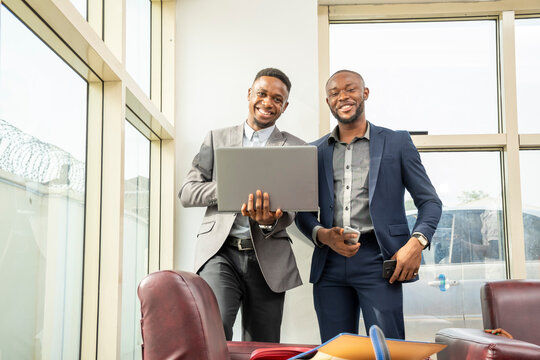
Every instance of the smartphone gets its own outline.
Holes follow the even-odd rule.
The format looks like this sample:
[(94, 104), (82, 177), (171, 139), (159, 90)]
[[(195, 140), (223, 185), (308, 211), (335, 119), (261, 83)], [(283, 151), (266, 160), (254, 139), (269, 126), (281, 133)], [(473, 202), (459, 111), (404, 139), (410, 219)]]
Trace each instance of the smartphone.
[(359, 231), (348, 226), (345, 226), (344, 229), (344, 234), (355, 234), (357, 235), (356, 238), (344, 240), (346, 241), (344, 242), (350, 245), (354, 245), (357, 244), (360, 236), (360, 232)]
[(386, 279), (391, 277), (395, 270), (396, 266), (397, 260), (386, 260), (383, 262), (383, 266), (382, 277)]

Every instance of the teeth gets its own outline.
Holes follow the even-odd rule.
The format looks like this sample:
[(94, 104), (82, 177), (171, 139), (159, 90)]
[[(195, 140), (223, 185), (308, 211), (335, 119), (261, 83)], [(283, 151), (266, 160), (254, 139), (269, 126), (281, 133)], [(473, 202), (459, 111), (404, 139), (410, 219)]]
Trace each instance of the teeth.
[(271, 115), (271, 112), (268, 112), (262, 109), (258, 109), (258, 111), (265, 115)]
[(347, 111), (351, 109), (352, 107), (352, 105), (343, 105), (345, 106), (341, 106), (339, 109), (343, 111)]

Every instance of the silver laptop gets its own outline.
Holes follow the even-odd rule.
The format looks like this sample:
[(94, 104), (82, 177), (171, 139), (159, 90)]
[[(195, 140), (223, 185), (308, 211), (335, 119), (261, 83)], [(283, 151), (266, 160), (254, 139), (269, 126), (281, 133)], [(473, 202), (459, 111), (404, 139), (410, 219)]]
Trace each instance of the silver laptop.
[(318, 181), (317, 148), (313, 146), (281, 146), (279, 147), (226, 147), (216, 149), (215, 160), (217, 181), (218, 211), (229, 212), (239, 212), (243, 203), (247, 203), (249, 194), (255, 194), (258, 189), (269, 194), (271, 211), (275, 211), (279, 208), (285, 211), (318, 211)]

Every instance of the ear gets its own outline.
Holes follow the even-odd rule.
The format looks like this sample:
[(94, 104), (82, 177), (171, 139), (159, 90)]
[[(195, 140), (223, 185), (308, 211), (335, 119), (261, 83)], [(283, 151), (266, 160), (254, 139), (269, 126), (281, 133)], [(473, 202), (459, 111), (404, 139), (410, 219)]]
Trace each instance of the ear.
[(329, 107), (330, 105), (329, 100), (326, 96), (326, 102)]
[(369, 98), (369, 88), (366, 87), (364, 88), (363, 99), (366, 100)]
[(252, 89), (250, 88), (248, 89), (248, 93), (247, 98), (249, 102), (249, 97), (250, 99)]

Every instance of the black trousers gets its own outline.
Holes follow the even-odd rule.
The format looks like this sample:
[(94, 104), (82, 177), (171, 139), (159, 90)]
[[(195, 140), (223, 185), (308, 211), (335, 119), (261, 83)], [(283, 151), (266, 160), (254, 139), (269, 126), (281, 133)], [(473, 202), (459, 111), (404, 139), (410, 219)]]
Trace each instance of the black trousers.
[(217, 298), (227, 341), (233, 340), (233, 326), (240, 306), (242, 311), (242, 341), (280, 342), (280, 330), (282, 321), (285, 292), (275, 293), (269, 288), (261, 272), (254, 250), (239, 251), (236, 247), (225, 244), (216, 255), (207, 262), (198, 273), (210, 286)]

